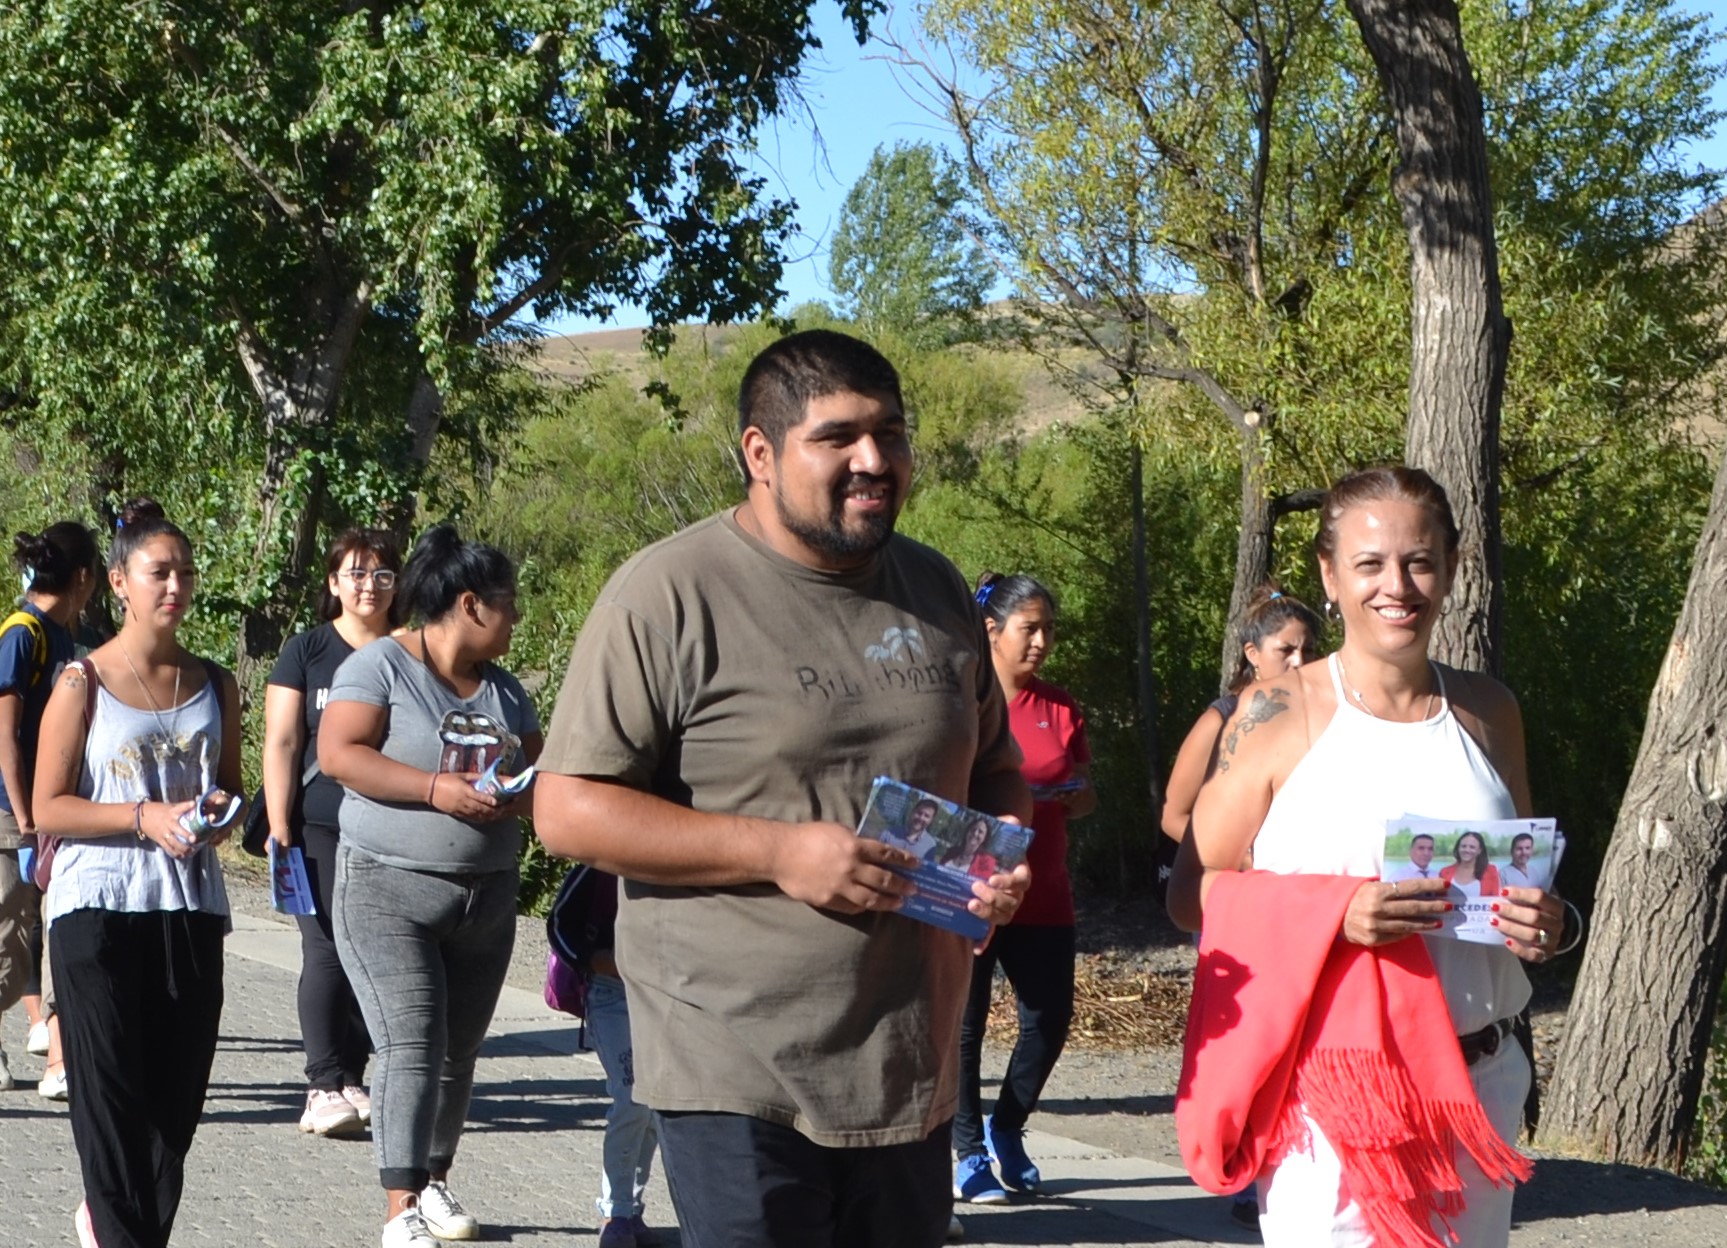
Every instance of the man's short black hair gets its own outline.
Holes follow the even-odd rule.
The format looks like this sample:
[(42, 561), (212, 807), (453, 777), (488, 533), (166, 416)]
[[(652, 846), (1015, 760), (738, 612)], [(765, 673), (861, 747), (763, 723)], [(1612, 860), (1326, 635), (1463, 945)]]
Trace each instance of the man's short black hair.
[(1520, 842), (1527, 841), (1533, 846), (1535, 837), (1530, 833), (1525, 832), (1516, 834), (1511, 841), (1511, 848), (1515, 849)]
[(786, 432), (803, 421), (811, 399), (848, 392), (891, 401), (903, 411), (903, 400), (898, 372), (878, 350), (857, 338), (833, 330), (812, 329), (785, 336), (760, 352), (750, 364), (739, 387), (739, 437), (752, 426), (760, 429), (776, 452), (783, 450)]
[(1430, 843), (1434, 843), (1434, 837), (1429, 834), (1421, 833), (1412, 837), (1411, 844), (1412, 849), (1416, 843), (1424, 840)]

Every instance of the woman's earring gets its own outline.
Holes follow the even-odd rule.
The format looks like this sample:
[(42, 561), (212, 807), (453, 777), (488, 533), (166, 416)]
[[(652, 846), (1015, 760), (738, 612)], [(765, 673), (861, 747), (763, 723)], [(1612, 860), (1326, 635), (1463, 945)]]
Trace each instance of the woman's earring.
[(1340, 617), (1336, 603), (1327, 597), (1322, 606), (1322, 616), (1328, 623), (1337, 623)]

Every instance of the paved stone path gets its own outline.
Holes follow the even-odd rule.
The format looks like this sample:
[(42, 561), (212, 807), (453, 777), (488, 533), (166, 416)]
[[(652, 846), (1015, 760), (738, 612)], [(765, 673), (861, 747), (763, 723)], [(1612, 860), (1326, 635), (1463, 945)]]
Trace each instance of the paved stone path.
[[(297, 933), (274, 917), (239, 914), (227, 950), (227, 1003), (206, 1113), (188, 1164), (189, 1182), (173, 1240), (177, 1248), (373, 1248), (383, 1209), (369, 1141), (324, 1141), (296, 1132), (303, 1086), (294, 997), (299, 958)], [(481, 1220), (483, 1242), (549, 1247), (592, 1243), (605, 1093), (597, 1058), (576, 1049), (576, 1028), (528, 991), (507, 987), (481, 1060), (470, 1124), (452, 1177), (454, 1188)], [(1052, 1134), (1033, 1132), (1028, 1142), (1048, 1181), (1049, 1195), (1033, 1203), (998, 1209), (961, 1208), (971, 1244), (1154, 1245), (1171, 1248), (1258, 1243), (1227, 1221), (1225, 1202), (1196, 1190), (1177, 1167)], [(1532, 1214), (1513, 1234), (1512, 1248), (1544, 1248), (1570, 1244), (1696, 1246), (1727, 1244), (1724, 1197), (1659, 1175), (1550, 1161), (1528, 1196)], [(76, 1245), (70, 1217), (81, 1188), (65, 1109), (33, 1095), (40, 1060), (24, 1055), (23, 1011), (13, 1010), (0, 1033), (22, 1087), (0, 1096), (0, 1243), (17, 1248)], [(649, 1221), (668, 1228), (674, 1219), (658, 1173), (650, 1192)], [(1083, 1134), (1079, 1117), (1057, 1113), (1049, 1120)], [(1144, 1150), (1158, 1152), (1147, 1129)]]

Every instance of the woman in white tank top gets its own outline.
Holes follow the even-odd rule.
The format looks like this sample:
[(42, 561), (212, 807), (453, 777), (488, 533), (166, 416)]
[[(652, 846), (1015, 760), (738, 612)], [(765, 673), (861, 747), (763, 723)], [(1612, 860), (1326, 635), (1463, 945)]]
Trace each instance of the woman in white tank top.
[[(1440, 927), (1448, 884), (1438, 878), (1380, 882), (1386, 820), (1408, 813), (1463, 821), (1529, 814), (1521, 717), (1511, 693), (1489, 677), (1442, 668), (1427, 659), (1429, 642), (1456, 569), (1457, 530), (1441, 487), (1419, 469), (1372, 469), (1340, 480), (1327, 496), (1315, 545), (1326, 592), (1341, 617), (1346, 639), (1332, 659), (1246, 688), (1218, 746), (1218, 763), (1195, 804), (1191, 837), (1170, 889), (1171, 914), (1196, 929), (1212, 883), (1250, 857), (1256, 872), (1364, 877), (1342, 918), (1338, 939), (1367, 947), (1385, 946)], [(1530, 991), (1518, 959), (1541, 961), (1557, 946), (1562, 923), (1559, 901), (1535, 889), (1508, 889), (1498, 904), (1504, 947), (1437, 939), (1424, 941), (1450, 1016), (1421, 1024), (1434, 1045), (1460, 1045), (1477, 1095), (1493, 1127), (1508, 1144), (1514, 1140), (1530, 1073), (1520, 1048), (1509, 1039), (1509, 1020), (1526, 1006)], [(1260, 1176), (1261, 1229), (1266, 1245), (1370, 1245), (1376, 1242), (1324, 1132), (1308, 1117), (1306, 1139), (1266, 1159)], [(1458, 1155), (1465, 1210), (1448, 1221), (1464, 1248), (1506, 1244), (1510, 1225), (1510, 1189), (1491, 1185), (1467, 1157)], [(1266, 915), (1266, 925), (1299, 917)]]

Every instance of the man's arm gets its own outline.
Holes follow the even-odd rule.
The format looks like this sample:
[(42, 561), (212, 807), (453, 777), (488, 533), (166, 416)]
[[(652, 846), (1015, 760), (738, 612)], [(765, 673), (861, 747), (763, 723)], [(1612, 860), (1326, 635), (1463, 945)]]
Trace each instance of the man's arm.
[(866, 838), (834, 822), (785, 823), (753, 817), (697, 812), (615, 781), (542, 772), (534, 788), (535, 833), (550, 854), (579, 860), (622, 877), (648, 883), (692, 887), (725, 887), (770, 882), (798, 901), (846, 913), (897, 909), (914, 886), (888, 868), (913, 869), (918, 861), (913, 855)]

